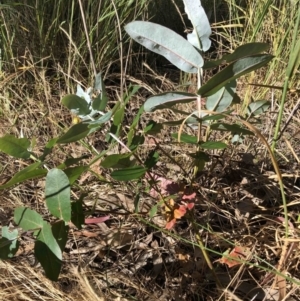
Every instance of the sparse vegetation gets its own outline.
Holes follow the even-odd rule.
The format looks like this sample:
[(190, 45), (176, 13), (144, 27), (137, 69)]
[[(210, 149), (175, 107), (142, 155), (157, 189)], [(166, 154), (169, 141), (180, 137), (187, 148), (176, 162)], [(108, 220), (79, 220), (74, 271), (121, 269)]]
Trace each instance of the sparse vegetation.
[[(300, 1), (203, 1), (206, 13), (192, 0), (167, 1), (174, 9), (172, 16), (188, 33), (188, 40), (165, 27), (148, 22), (156, 14), (155, 7), (146, 1), (58, 1), (32, 1), (0, 4), (1, 20), (0, 129), (0, 182), (1, 208), (0, 269), (2, 273), (0, 296), (3, 300), (287, 300), (296, 300), (300, 297), (299, 252), (299, 182), (297, 168), (299, 163), (297, 142), (298, 128), (300, 41)], [(130, 40), (129, 36), (144, 46), (167, 59), (159, 59)], [(163, 18), (153, 18), (159, 23), (164, 24)]]

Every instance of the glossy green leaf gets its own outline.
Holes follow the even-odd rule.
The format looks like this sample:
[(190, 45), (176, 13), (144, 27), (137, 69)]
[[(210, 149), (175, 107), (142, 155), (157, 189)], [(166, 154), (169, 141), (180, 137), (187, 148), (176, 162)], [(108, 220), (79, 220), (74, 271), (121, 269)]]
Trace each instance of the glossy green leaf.
[(22, 170), (18, 172), (6, 183), (0, 186), (0, 190), (8, 188), (14, 185), (25, 181), (26, 180), (37, 178), (39, 178), (46, 175), (48, 170), (40, 168), (41, 164), (40, 162), (36, 162), (28, 166)]
[(137, 149), (137, 147), (143, 145), (145, 141), (145, 137), (139, 134), (137, 135), (136, 135), (132, 138), (129, 146), (131, 151), (133, 151)]
[(139, 121), (142, 114), (143, 114), (144, 110), (144, 106), (141, 106), (138, 112), (135, 116), (130, 126), (130, 130), (131, 130), (135, 129), (138, 124)]
[(163, 128), (163, 125), (152, 120), (150, 120), (144, 129), (144, 133), (145, 133), (149, 135), (155, 135), (159, 133), (160, 133)]
[(62, 264), (62, 260), (58, 258), (57, 257), (51, 250), (47, 244), (41, 241), (37, 240), (36, 240), (34, 249), (34, 253), (37, 260), (39, 261), (45, 272), (46, 277), (52, 281), (56, 281), (58, 280), (61, 269)]
[(211, 34), (211, 28), (206, 14), (202, 6), (200, 1), (190, 0), (183, 0), (185, 7), (185, 11), (192, 24), (194, 28), (193, 32), (187, 35), (188, 41), (195, 47), (205, 52), (210, 48), (211, 44), (209, 37)]
[(83, 210), (82, 202), (83, 201), (79, 200), (75, 202), (72, 202), (71, 207), (72, 207), (72, 211), (71, 220), (74, 225), (80, 230), (81, 229), (83, 224), (84, 224), (84, 220), (85, 218)]
[(170, 126), (181, 125), (183, 122), (188, 125), (195, 125), (199, 123), (199, 120), (195, 117), (188, 117), (190, 118), (177, 120), (171, 121), (163, 122), (163, 125)]
[(152, 150), (148, 155), (146, 159), (144, 164), (147, 168), (148, 170), (154, 167), (157, 163), (159, 159), (159, 153), (154, 150)]
[(2, 236), (0, 240), (0, 259), (4, 260), (7, 259), (11, 258), (15, 255), (18, 250), (19, 246), (19, 243), (17, 239), (18, 237), (18, 230), (16, 229), (10, 231), (8, 227), (4, 226), (3, 228), (2, 226)]
[(72, 95), (67, 95), (62, 98), (62, 104), (68, 108), (73, 114), (80, 115), (88, 115), (91, 111), (89, 107), (89, 105), (86, 100), (76, 95)]
[(256, 55), (268, 50), (270, 46), (266, 43), (254, 42), (250, 42), (252, 43), (245, 44), (238, 47), (237, 47), (233, 53), (224, 55), (221, 59), (213, 61), (206, 61), (203, 67), (203, 69), (208, 69), (213, 68), (225, 63), (229, 63), (242, 58), (249, 56)]
[(71, 218), (71, 213), (70, 190), (70, 182), (67, 176), (62, 170), (58, 169), (53, 169), (48, 172), (46, 179), (45, 194), (46, 200), (46, 204), (51, 214), (60, 219), (64, 220), (65, 222), (69, 222)]
[(233, 134), (253, 135), (255, 135), (251, 131), (244, 128), (237, 124), (236, 124), (216, 123), (214, 124), (212, 124), (211, 127), (212, 130), (227, 131), (232, 133)]
[(26, 231), (31, 230), (41, 229), (43, 226), (43, 221), (44, 223), (42, 216), (35, 211), (25, 207), (17, 207), (14, 212), (14, 222), (24, 230)]
[(236, 81), (234, 80), (227, 84), (214, 94), (209, 96), (206, 101), (206, 106), (207, 110), (219, 112), (224, 112), (238, 97), (235, 92), (236, 90)]
[(199, 68), (203, 67), (203, 59), (199, 52), (184, 38), (166, 27), (151, 22), (135, 21), (126, 25), (125, 28), (126, 32), (136, 41), (148, 49), (163, 56), (182, 71), (189, 73), (197, 73)]
[(128, 89), (128, 93), (126, 93), (124, 100), (124, 104), (126, 105), (137, 92), (140, 88), (140, 86), (136, 85), (131, 85), (131, 83)]
[(259, 54), (263, 52), (268, 50), (271, 46), (267, 43), (257, 42), (252, 42), (240, 46), (235, 49), (233, 53), (225, 55), (222, 58), (223, 61), (224, 59), (227, 63), (235, 61), (239, 59)]
[(122, 106), (116, 111), (114, 115), (113, 122), (115, 126), (118, 126), (123, 122), (125, 110), (125, 106), (124, 105), (120, 105)]
[(175, 104), (184, 103), (189, 103), (196, 100), (197, 99), (197, 95), (189, 93), (181, 92), (167, 92), (165, 93), (159, 94), (148, 98), (144, 104), (144, 108), (145, 112), (152, 112), (159, 109), (164, 109), (169, 108), (175, 105)]
[(0, 138), (0, 151), (1, 151), (7, 154), (16, 158), (19, 158), (26, 159), (30, 158), (31, 153), (27, 150), (30, 146), (30, 141), (26, 138), (17, 138), (11, 135), (6, 135)]
[(85, 172), (90, 168), (87, 166), (81, 165), (83, 166), (80, 166), (70, 167), (64, 170), (64, 172), (68, 178), (71, 186), (72, 185), (73, 185), (76, 180)]
[(222, 142), (214, 141), (206, 141), (208, 142), (200, 143), (200, 144), (203, 149), (223, 149), (227, 147), (227, 144)]
[(209, 162), (210, 160), (210, 159), (207, 153), (200, 151), (199, 151), (195, 153), (190, 153), (189, 156), (193, 158), (198, 160), (202, 160), (206, 162)]
[[(180, 137), (180, 142), (194, 144), (198, 144), (197, 139), (197, 137), (191, 135), (185, 134), (181, 134)], [(179, 133), (178, 135), (178, 133), (174, 133), (170, 135), (177, 140), (178, 140)]]
[(268, 54), (263, 54), (261, 55), (257, 55), (249, 57), (243, 58), (233, 63), (232, 63), (207, 81), (207, 83), (202, 86), (198, 91), (198, 94), (204, 97), (211, 96), (231, 81), (240, 77), (265, 65), (273, 59), (273, 56)]
[(52, 231), (53, 235), (59, 246), (61, 251), (63, 252), (65, 248), (68, 238), (69, 227), (63, 220), (57, 222), (52, 225)]
[(84, 138), (89, 135), (90, 131), (89, 124), (84, 123), (80, 123), (72, 126), (65, 134), (58, 138), (57, 143), (60, 144), (64, 144), (78, 141)]
[(113, 167), (118, 168), (118, 166), (122, 165), (122, 167), (127, 167), (132, 166), (132, 162), (129, 158), (133, 155), (130, 153), (126, 153), (124, 154), (115, 154), (109, 155), (102, 161), (100, 165), (105, 168), (111, 168)]
[(132, 167), (121, 169), (116, 170), (111, 173), (111, 177), (116, 180), (119, 181), (126, 181), (135, 180), (140, 178), (144, 176), (147, 170), (147, 169), (141, 166), (134, 166)]
[(106, 107), (108, 100), (108, 98), (105, 87), (102, 77), (101, 73), (98, 73), (95, 78), (95, 82), (94, 89), (97, 93), (98, 91), (98, 96), (93, 100), (92, 104), (92, 108), (95, 110), (100, 111), (104, 111)]
[(269, 109), (270, 105), (270, 101), (264, 100), (259, 100), (254, 102), (253, 102), (248, 105), (247, 110), (247, 115), (250, 116), (256, 116), (261, 114), (265, 112)]
[(42, 228), (38, 231), (36, 238), (38, 240), (44, 243), (55, 256), (60, 260), (62, 260), (62, 252), (52, 232), (52, 230), (51, 226), (48, 222), (44, 221), (43, 222)]

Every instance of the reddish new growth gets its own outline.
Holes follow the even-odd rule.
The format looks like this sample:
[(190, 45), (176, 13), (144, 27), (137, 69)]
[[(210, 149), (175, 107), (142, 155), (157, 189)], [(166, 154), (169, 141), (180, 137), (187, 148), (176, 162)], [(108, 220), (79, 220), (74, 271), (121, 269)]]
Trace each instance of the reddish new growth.
[(187, 211), (187, 210), (191, 210), (194, 206), (194, 203), (182, 203), (181, 205), (175, 204), (173, 199), (169, 199), (169, 204), (165, 206), (165, 210), (167, 219), (167, 223), (165, 227), (166, 229), (170, 230), (175, 224), (177, 219), (179, 219), (185, 215)]
[(168, 204), (165, 205), (165, 211), (166, 215), (167, 223), (165, 228), (169, 230), (175, 226), (176, 220), (181, 218), (186, 214), (187, 210), (191, 210), (194, 206), (195, 203), (190, 201), (194, 201), (196, 197), (196, 193), (187, 194), (186, 190), (181, 191), (179, 184), (168, 179), (154, 175), (152, 175), (156, 182), (157, 187), (160, 189), (160, 195), (156, 190), (152, 188), (150, 192), (151, 196), (156, 198), (161, 195), (164, 197), (171, 195), (177, 194), (178, 195), (182, 195), (180, 203), (175, 203), (174, 199), (169, 199)]
[(249, 260), (250, 250), (248, 247), (236, 246), (235, 246), (231, 252), (227, 251), (224, 254), (223, 252), (223, 257), (215, 261), (228, 265), (227, 266), (230, 268), (234, 266), (242, 264), (245, 260)]

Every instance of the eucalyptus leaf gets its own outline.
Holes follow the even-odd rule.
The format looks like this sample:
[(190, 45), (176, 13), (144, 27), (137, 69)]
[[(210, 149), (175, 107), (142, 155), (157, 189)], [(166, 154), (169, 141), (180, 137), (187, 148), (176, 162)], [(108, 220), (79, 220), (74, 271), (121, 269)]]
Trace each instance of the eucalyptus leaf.
[(19, 243), (17, 239), (18, 237), (18, 231), (19, 230), (15, 229), (11, 231), (10, 232), (9, 227), (5, 226), (3, 227), (2, 228), (2, 236), (0, 240), (0, 259), (7, 259), (11, 258), (15, 255), (18, 250), (19, 246)]
[(211, 40), (208, 38), (211, 34), (211, 28), (206, 14), (201, 4), (201, 0), (183, 0), (185, 7), (185, 11), (192, 24), (194, 28), (193, 32), (187, 35), (188, 41), (195, 47), (205, 52), (209, 49), (211, 45)]
[(254, 102), (253, 102), (248, 105), (247, 110), (247, 115), (250, 116), (252, 115), (255, 116), (259, 115), (267, 111), (269, 108), (271, 104), (270, 105), (270, 101), (264, 100), (259, 100)]
[(71, 206), (72, 210), (71, 220), (72, 222), (79, 230), (82, 229), (82, 225), (84, 224), (84, 218), (85, 218), (83, 210), (82, 200), (79, 200), (75, 202), (72, 202)]
[(57, 143), (60, 144), (64, 144), (78, 141), (84, 138), (89, 135), (90, 131), (89, 124), (85, 123), (81, 123), (73, 125), (64, 135), (63, 135), (57, 139)]
[(81, 166), (70, 167), (64, 170), (64, 172), (68, 178), (71, 186), (72, 185), (73, 185), (78, 178), (85, 172), (89, 169), (89, 167), (85, 165), (81, 165)]
[(0, 186), (0, 190), (8, 188), (14, 185), (25, 181), (26, 180), (37, 178), (39, 178), (46, 175), (47, 174), (47, 170), (42, 168), (38, 168), (42, 165), (41, 164), (40, 162), (36, 162), (28, 166), (22, 170), (16, 173), (9, 181), (4, 184)]
[(88, 124), (88, 128), (92, 129), (95, 128), (100, 128), (98, 127), (105, 123), (109, 121), (110, 120), (112, 116), (112, 112), (110, 111), (106, 113), (97, 119), (96, 119), (93, 121), (88, 121), (87, 123), (87, 121), (83, 124)]
[(0, 138), (0, 150), (5, 153), (16, 158), (28, 159), (29, 158), (31, 154), (28, 150), (30, 146), (30, 141), (26, 138), (17, 138), (11, 135), (6, 135)]
[(197, 95), (189, 93), (181, 92), (167, 92), (165, 93), (164, 93), (149, 97), (144, 104), (144, 108), (145, 112), (152, 112), (158, 109), (170, 108), (172, 106), (176, 104), (189, 103), (196, 100), (197, 99)]
[(223, 131), (231, 132), (233, 134), (253, 135), (255, 135), (251, 131), (244, 128), (237, 124), (218, 123), (215, 123), (210, 126), (212, 130), (216, 130)]
[(223, 149), (227, 147), (227, 144), (222, 142), (214, 141), (206, 141), (208, 142), (200, 143), (200, 146), (204, 149)]
[(126, 161), (130, 162), (130, 157), (133, 155), (130, 153), (127, 153), (123, 154), (115, 154), (109, 155), (102, 161), (100, 165), (105, 168), (110, 168), (114, 167), (118, 165), (120, 161), (125, 159)]
[[(185, 134), (181, 134), (180, 137), (180, 142), (194, 144), (198, 144), (197, 137), (191, 135)], [(173, 133), (172, 136), (174, 138), (177, 140), (178, 140), (179, 134), (177, 133)]]
[(97, 111), (104, 111), (106, 107), (108, 100), (108, 98), (103, 80), (101, 73), (98, 73), (95, 78), (94, 90), (98, 93), (97, 97), (93, 100), (92, 104), (92, 108)]
[(116, 180), (119, 181), (126, 181), (135, 180), (140, 178), (146, 174), (147, 169), (141, 166), (134, 166), (132, 167), (121, 169), (116, 170), (111, 173), (111, 177)]
[(206, 84), (205, 84), (198, 90), (198, 94), (202, 96), (202, 97), (206, 97), (214, 94), (228, 83), (231, 81), (240, 77), (265, 65), (273, 59), (273, 56), (268, 54), (260, 54), (262, 55), (257, 55), (249, 57), (243, 58), (232, 63), (214, 76), (208, 80)]
[(52, 215), (66, 222), (69, 222), (71, 218), (70, 184), (70, 182), (66, 174), (61, 170), (56, 168), (49, 171), (46, 178), (45, 192), (46, 204), (48, 208)]
[(126, 25), (125, 28), (126, 32), (136, 41), (148, 49), (163, 56), (182, 71), (189, 73), (197, 73), (199, 68), (203, 67), (203, 59), (200, 53), (184, 38), (166, 27), (151, 22), (135, 21)]
[(208, 69), (212, 68), (217, 67), (223, 64), (232, 62), (245, 57), (254, 55), (259, 54), (264, 51), (266, 51), (269, 49), (270, 45), (266, 43), (256, 42), (252, 42), (240, 46), (235, 49), (233, 53), (224, 55), (221, 59), (216, 60), (212, 61), (206, 61), (204, 64), (203, 69)]
[(62, 252), (54, 236), (53, 235), (51, 226), (48, 222), (44, 221), (43, 222), (42, 227), (39, 231), (37, 235), (36, 239), (44, 243), (55, 256), (60, 260), (62, 260)]
[(214, 94), (209, 96), (206, 101), (206, 106), (207, 110), (219, 112), (223, 112), (231, 105), (234, 100), (235, 99), (239, 97), (235, 94), (236, 88), (236, 80), (234, 80), (228, 83)]
[(84, 99), (76, 95), (67, 95), (62, 98), (62, 104), (68, 108), (72, 113), (72, 114), (79, 115), (83, 115), (83, 116), (87, 115), (91, 112), (89, 103)]
[(43, 226), (43, 219), (41, 215), (35, 211), (25, 207), (17, 207), (14, 212), (14, 222), (24, 230), (26, 231), (31, 230), (41, 229)]
[(223, 61), (224, 59), (227, 63), (235, 61), (239, 59), (259, 54), (263, 52), (268, 50), (271, 46), (267, 43), (257, 42), (252, 42), (240, 46), (235, 49), (233, 53), (225, 55), (222, 58)]
[(68, 237), (69, 227), (63, 220), (60, 220), (52, 225), (52, 231), (53, 235), (59, 246), (62, 252), (64, 251)]

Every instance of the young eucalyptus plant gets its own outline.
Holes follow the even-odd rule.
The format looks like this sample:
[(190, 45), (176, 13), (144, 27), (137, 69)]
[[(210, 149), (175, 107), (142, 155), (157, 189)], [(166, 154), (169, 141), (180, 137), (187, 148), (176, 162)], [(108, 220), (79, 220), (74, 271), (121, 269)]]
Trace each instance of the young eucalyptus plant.
[[(241, 135), (253, 134), (239, 123), (226, 122), (226, 118), (232, 112), (231, 106), (239, 101), (236, 91), (236, 81), (240, 76), (266, 65), (273, 57), (268, 54), (260, 54), (268, 49), (268, 45), (263, 43), (253, 43), (241, 46), (232, 53), (228, 54), (217, 60), (204, 62), (203, 53), (209, 50), (211, 30), (208, 20), (200, 1), (184, 0), (185, 10), (193, 26), (192, 32), (188, 34), (186, 39), (169, 29), (151, 22), (135, 21), (126, 25), (125, 30), (134, 40), (156, 53), (162, 55), (183, 72), (196, 74), (198, 78), (198, 88), (196, 94), (177, 91), (168, 92), (150, 97), (141, 108), (126, 131), (127, 141), (126, 146), (120, 138), (123, 129), (122, 125), (126, 111), (126, 106), (138, 89), (137, 85), (128, 88), (129, 93), (124, 93), (124, 98), (117, 101), (112, 109), (107, 111), (108, 96), (100, 73), (96, 75), (94, 86), (85, 91), (78, 85), (76, 95), (66, 95), (62, 100), (62, 104), (68, 108), (72, 114), (78, 116), (80, 122), (73, 125), (63, 134), (48, 141), (41, 155), (35, 154), (33, 142), (26, 138), (18, 138), (8, 134), (0, 138), (0, 150), (14, 158), (26, 160), (27, 167), (17, 173), (6, 183), (0, 186), (0, 190), (9, 188), (30, 179), (46, 177), (44, 194), (46, 206), (52, 216), (51, 222), (47, 221), (36, 211), (25, 207), (15, 208), (14, 221), (17, 227), (12, 231), (6, 226), (2, 227), (2, 237), (0, 241), (0, 259), (8, 259), (15, 255), (19, 246), (18, 239), (30, 231), (35, 239), (34, 253), (37, 259), (41, 264), (47, 277), (52, 280), (58, 279), (62, 263), (62, 256), (67, 240), (70, 222), (80, 229), (85, 222), (83, 208), (84, 192), (77, 201), (71, 199), (71, 187), (76, 184), (76, 180), (96, 162), (100, 160), (103, 168), (113, 169), (110, 175), (114, 180), (121, 181), (138, 180), (148, 174), (148, 179), (154, 178), (149, 171), (156, 165), (158, 154), (154, 151), (143, 161), (136, 154), (137, 148), (144, 143), (144, 137), (137, 131), (138, 121), (143, 112), (153, 112), (160, 109), (169, 109), (187, 117), (175, 121), (163, 123), (167, 125), (181, 125), (179, 132), (173, 135), (181, 142), (197, 144), (197, 153), (191, 154), (200, 169), (208, 159), (205, 150), (226, 148), (226, 144), (221, 141), (210, 140), (210, 132), (214, 130), (231, 132), (236, 142)], [(57, 145), (63, 145), (78, 141), (103, 128), (106, 130), (108, 145), (117, 140), (126, 151), (121, 154), (106, 155), (106, 151), (101, 152), (88, 164), (81, 164), (84, 157), (68, 158), (53, 169), (48, 168), (49, 158)], [(268, 104), (263, 100), (250, 105), (248, 109), (248, 117), (262, 112)], [(194, 102), (197, 104), (197, 112), (187, 112), (176, 109), (175, 104)], [(206, 70), (222, 66), (222, 70), (203, 84), (203, 74)], [(194, 136), (182, 134), (183, 124), (198, 128), (198, 133)], [(150, 122), (143, 132), (154, 134), (160, 129), (161, 125)], [(201, 127), (204, 123), (207, 127), (206, 134), (202, 135)], [(182, 205), (182, 214), (184, 214), (189, 205)], [(204, 97), (206, 99), (204, 108), (201, 101)], [(138, 212), (138, 204), (134, 210)]]
[[(204, 150), (211, 149), (221, 149), (226, 148), (226, 144), (220, 141), (210, 140), (210, 134), (212, 130), (232, 132), (232, 142), (240, 142), (243, 135), (252, 134), (252, 132), (243, 127), (240, 123), (226, 122), (226, 118), (232, 111), (232, 105), (239, 103), (240, 99), (236, 93), (237, 79), (242, 76), (265, 65), (274, 57), (268, 54), (260, 54), (269, 48), (268, 44), (262, 43), (251, 43), (238, 47), (233, 53), (225, 55), (217, 60), (204, 62), (203, 54), (211, 48), (211, 28), (205, 12), (199, 0), (183, 0), (186, 13), (193, 26), (192, 32), (187, 34), (187, 39), (167, 28), (158, 24), (145, 21), (134, 21), (125, 26), (126, 32), (137, 42), (152, 51), (163, 56), (183, 72), (197, 74), (197, 93), (189, 93), (178, 91), (172, 91), (152, 96), (145, 101), (144, 106), (145, 112), (153, 112), (157, 110), (168, 109), (187, 117), (171, 122), (164, 122), (164, 125), (181, 125), (179, 132), (172, 135), (182, 142), (195, 144), (199, 147), (197, 152), (191, 155), (194, 159), (195, 164), (202, 169), (208, 158)], [(258, 115), (268, 108), (269, 102), (262, 100), (250, 104), (247, 110), (247, 117)], [(197, 111), (189, 112), (177, 109), (176, 104), (196, 102)], [(219, 68), (223, 66), (222, 70), (208, 80), (203, 84), (203, 74), (207, 69)], [(182, 129), (184, 125), (199, 129), (196, 136), (182, 134)], [(201, 125), (206, 124), (206, 133), (202, 136)], [(202, 105), (201, 99), (205, 99), (205, 106)]]

